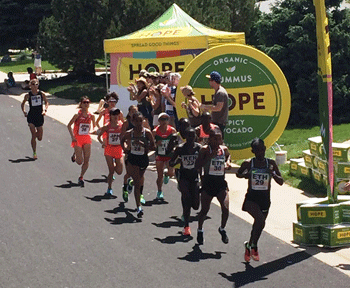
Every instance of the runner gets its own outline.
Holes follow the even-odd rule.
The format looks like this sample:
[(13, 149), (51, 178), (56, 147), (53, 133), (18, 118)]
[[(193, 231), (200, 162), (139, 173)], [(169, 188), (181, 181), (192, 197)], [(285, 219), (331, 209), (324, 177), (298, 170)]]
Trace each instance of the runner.
[(201, 148), (198, 158), (195, 165), (196, 169), (204, 168), (204, 174), (202, 178), (201, 209), (201, 210), (198, 216), (198, 222), (197, 241), (201, 246), (204, 242), (203, 222), (210, 208), (211, 202), (214, 196), (217, 198), (221, 206), (222, 215), (221, 218), (221, 225), (218, 230), (221, 235), (223, 243), (227, 244), (229, 241), (225, 228), (229, 214), (229, 196), (227, 183), (225, 180), (225, 169), (230, 169), (230, 155), (227, 146), (221, 146), (222, 140), (221, 132), (209, 131), (209, 140), (208, 145)]
[[(156, 181), (158, 190), (156, 198), (163, 201), (164, 197), (162, 190), (162, 184), (168, 184), (170, 177), (174, 176), (174, 168), (169, 166), (169, 161), (171, 158), (172, 154), (167, 154), (167, 147), (169, 142), (173, 134), (177, 132), (172, 126), (168, 125), (170, 119), (169, 115), (163, 112), (159, 115), (158, 119), (160, 124), (153, 131), (153, 135), (155, 139), (156, 143), (156, 167), (158, 176)], [(164, 166), (166, 166), (167, 170), (164, 170)]]
[[(140, 112), (137, 112), (132, 115), (132, 122), (135, 127), (125, 133), (124, 137), (122, 139), (121, 144), (124, 150), (125, 154), (128, 154), (128, 159), (126, 167), (128, 174), (133, 178), (134, 184), (134, 192), (135, 200), (137, 208), (137, 217), (142, 218), (143, 214), (143, 210), (141, 207), (140, 196), (140, 192), (143, 187), (144, 179), (144, 174), (147, 167), (149, 163), (148, 151), (154, 149), (155, 145), (153, 136), (150, 130), (143, 127), (142, 123), (144, 119)], [(127, 198), (125, 202), (127, 202)]]
[[(31, 79), (29, 84), (31, 91), (24, 96), (24, 99), (21, 104), (21, 109), (24, 115), (27, 119), (28, 125), (32, 136), (31, 140), (31, 144), (33, 152), (33, 159), (37, 159), (36, 146), (36, 140), (41, 141), (43, 136), (43, 132), (44, 116), (46, 114), (49, 104), (45, 93), (39, 90), (39, 79)], [(29, 113), (25, 112), (25, 104), (28, 100), (29, 106)], [(43, 102), (45, 102), (45, 108), (43, 111)]]
[[(110, 116), (110, 122), (106, 125), (102, 127), (98, 136), (98, 141), (102, 144), (102, 148), (104, 148), (104, 153), (109, 171), (108, 178), (107, 176), (108, 189), (104, 196), (111, 197), (113, 194), (112, 187), (113, 177), (114, 171), (120, 176), (123, 170), (123, 150), (120, 143), (123, 122), (117, 119), (120, 114), (120, 110), (116, 108), (112, 108), (109, 112)], [(101, 136), (106, 134), (106, 138), (103, 142), (101, 139)]]
[[(74, 153), (72, 157), (72, 161), (77, 163), (78, 165), (82, 165), (81, 170), (80, 176), (78, 180), (78, 184), (82, 187), (84, 187), (84, 182), (83, 177), (89, 165), (89, 161), (91, 153), (91, 137), (89, 133), (92, 124), (95, 129), (95, 119), (94, 115), (90, 114), (88, 110), (90, 102), (89, 98), (87, 96), (83, 96), (80, 101), (78, 108), (80, 108), (79, 113), (75, 114), (68, 124), (67, 127), (72, 139), (71, 147), (75, 148), (74, 149)], [(74, 122), (74, 131), (71, 126)]]
[(177, 146), (175, 149), (174, 154), (172, 158), (169, 162), (170, 166), (175, 166), (177, 162), (180, 162), (181, 164), (178, 174), (177, 173), (178, 188), (181, 193), (181, 201), (183, 209), (184, 224), (184, 228), (182, 234), (185, 236), (191, 236), (191, 231), (189, 226), (189, 222), (191, 209), (198, 210), (199, 206), (199, 174), (197, 169), (195, 169), (195, 163), (202, 145), (195, 142), (196, 136), (195, 130), (191, 127), (186, 130), (186, 142)]
[(282, 185), (284, 181), (275, 161), (271, 159), (265, 158), (265, 154), (266, 148), (263, 140), (256, 138), (251, 143), (252, 152), (254, 153), (255, 157), (242, 163), (241, 167), (238, 170), (236, 176), (239, 178), (244, 178), (248, 179), (248, 188), (242, 208), (242, 210), (248, 212), (254, 219), (254, 221), (249, 242), (247, 241), (244, 242), (245, 250), (244, 258), (246, 262), (249, 262), (251, 258), (256, 261), (259, 261), (259, 256), (257, 244), (265, 225), (266, 220), (271, 202), (270, 199), (271, 181), (272, 177), (279, 185)]
[(196, 127), (196, 133), (199, 140), (198, 142), (202, 145), (207, 145), (208, 143), (209, 135), (209, 131), (212, 130), (216, 131), (221, 133), (220, 127), (212, 123), (212, 118), (210, 113), (208, 112), (204, 112), (201, 117), (202, 121), (202, 124)]

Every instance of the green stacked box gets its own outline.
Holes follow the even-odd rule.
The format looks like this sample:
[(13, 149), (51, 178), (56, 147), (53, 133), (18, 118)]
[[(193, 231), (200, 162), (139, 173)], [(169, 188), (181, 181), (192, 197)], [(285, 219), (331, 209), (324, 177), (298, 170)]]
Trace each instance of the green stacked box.
[(340, 225), (321, 226), (320, 229), (321, 243), (325, 246), (333, 247), (347, 245), (350, 243), (350, 224), (342, 224)]
[(328, 202), (328, 198), (326, 197), (322, 198), (310, 198), (305, 201), (296, 204), (297, 214), (297, 219), (299, 223), (301, 220), (301, 215), (300, 208), (302, 205), (313, 204), (324, 204)]
[(321, 136), (315, 136), (317, 137), (312, 137), (308, 138), (309, 144), (309, 149), (311, 153), (312, 154), (320, 157), (321, 159), (323, 156), (322, 140)]
[(306, 167), (311, 168), (313, 168), (313, 162), (312, 153), (311, 155), (310, 150), (305, 150), (302, 152), (304, 160)]
[(345, 202), (341, 203), (342, 218), (342, 222), (345, 223), (350, 223), (350, 201)]
[(312, 245), (316, 245), (320, 243), (320, 226), (316, 225), (304, 225), (298, 222), (293, 222), (293, 236), (294, 242), (298, 243), (302, 243)]
[(350, 162), (350, 144), (340, 143), (332, 143), (333, 155), (333, 160), (337, 162)]
[(301, 175), (300, 166), (297, 165), (300, 163), (304, 163), (304, 159), (302, 158), (299, 158), (295, 159), (290, 159), (290, 172), (292, 175), (299, 176)]
[(303, 224), (337, 224), (341, 223), (341, 207), (339, 203), (335, 204), (308, 204), (300, 206), (301, 222)]
[(298, 168), (300, 172), (300, 176), (310, 178), (311, 174), (311, 168), (307, 167), (305, 163), (303, 161), (302, 163), (298, 163)]
[(314, 180), (316, 184), (321, 185), (323, 184), (322, 175), (320, 172), (314, 169), (312, 169), (312, 175)]
[(328, 162), (326, 160), (320, 159), (319, 159), (317, 165), (318, 163), (318, 170), (321, 174), (326, 175), (328, 174)]
[(335, 177), (340, 178), (346, 179), (350, 179), (350, 162), (334, 162), (334, 173)]

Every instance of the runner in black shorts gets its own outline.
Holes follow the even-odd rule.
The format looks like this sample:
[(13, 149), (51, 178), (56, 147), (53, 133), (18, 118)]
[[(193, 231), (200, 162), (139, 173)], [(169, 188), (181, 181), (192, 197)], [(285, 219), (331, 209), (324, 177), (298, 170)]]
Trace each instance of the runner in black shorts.
[(239, 178), (244, 178), (248, 179), (248, 188), (243, 205), (242, 210), (248, 212), (254, 219), (253, 225), (249, 242), (247, 240), (244, 244), (245, 248), (245, 261), (249, 262), (251, 257), (254, 261), (259, 261), (259, 257), (257, 243), (264, 228), (270, 205), (270, 197), (271, 181), (272, 177), (279, 185), (282, 185), (284, 181), (276, 163), (273, 159), (265, 158), (265, 154), (266, 148), (262, 139), (256, 138), (251, 143), (252, 151), (256, 156), (250, 160), (243, 162), (236, 175)]
[(184, 223), (184, 228), (182, 234), (186, 236), (191, 236), (191, 231), (189, 225), (189, 221), (191, 209), (197, 210), (199, 207), (199, 174), (197, 169), (195, 169), (195, 163), (201, 149), (201, 145), (195, 142), (196, 136), (194, 128), (186, 128), (185, 134), (186, 142), (179, 145), (175, 148), (174, 154), (172, 158), (169, 162), (170, 166), (175, 166), (179, 161), (181, 165), (177, 176), (178, 184), (178, 190), (182, 193), (181, 198), (182, 205), (183, 209)]
[(198, 221), (197, 242), (201, 245), (204, 241), (204, 234), (202, 229), (205, 218), (210, 208), (211, 202), (214, 196), (217, 198), (221, 206), (222, 215), (221, 220), (221, 225), (219, 229), (223, 243), (227, 244), (229, 240), (226, 233), (225, 229), (229, 214), (229, 197), (227, 183), (225, 180), (225, 169), (231, 169), (230, 160), (230, 155), (227, 147), (219, 144), (222, 143), (221, 133), (210, 130), (208, 144), (201, 149), (195, 166), (197, 169), (204, 168), (204, 174), (202, 177), (201, 210), (198, 216)]
[[(27, 119), (28, 125), (32, 136), (31, 140), (31, 144), (33, 152), (33, 158), (37, 160), (36, 145), (36, 140), (41, 141), (43, 136), (43, 132), (44, 116), (46, 114), (49, 104), (45, 93), (39, 90), (39, 80), (35, 79), (31, 79), (29, 84), (31, 91), (23, 97), (24, 99), (21, 104), (21, 108), (24, 115)], [(28, 100), (29, 106), (29, 113), (25, 112), (25, 104)], [(45, 109), (43, 109), (43, 102), (45, 102)]]
[(134, 184), (134, 190), (135, 200), (137, 208), (137, 217), (140, 218), (143, 216), (143, 211), (141, 207), (140, 198), (140, 189), (143, 182), (144, 184), (144, 174), (147, 167), (149, 163), (148, 154), (149, 150), (155, 149), (155, 145), (153, 136), (150, 130), (143, 127), (143, 115), (139, 112), (137, 112), (132, 115), (132, 122), (135, 127), (125, 133), (122, 139), (121, 144), (123, 148), (125, 153), (128, 153), (128, 159), (126, 168), (129, 175), (133, 178)]

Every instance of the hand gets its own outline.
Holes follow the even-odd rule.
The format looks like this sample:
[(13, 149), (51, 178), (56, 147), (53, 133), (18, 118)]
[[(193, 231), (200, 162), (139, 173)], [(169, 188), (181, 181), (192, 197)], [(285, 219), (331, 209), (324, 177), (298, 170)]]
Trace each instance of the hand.
[(102, 148), (104, 148), (106, 147), (105, 143), (101, 143), (102, 145), (101, 144)]
[(24, 115), (24, 117), (27, 117), (27, 112), (23, 111)]
[(46, 111), (45, 109), (42, 113), (43, 117), (44, 116), (46, 115)]
[(74, 137), (72, 137), (72, 142), (77, 142), (77, 139)]
[(181, 105), (182, 108), (186, 109), (187, 108), (187, 104), (184, 102), (182, 102)]

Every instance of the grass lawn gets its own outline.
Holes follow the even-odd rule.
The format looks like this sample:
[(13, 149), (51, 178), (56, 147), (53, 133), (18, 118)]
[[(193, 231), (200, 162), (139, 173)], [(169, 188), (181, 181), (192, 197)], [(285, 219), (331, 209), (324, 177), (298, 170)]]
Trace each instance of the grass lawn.
[[(23, 61), (14, 61), (7, 63), (0, 63), (0, 71), (7, 73), (11, 71), (15, 73), (19, 73), (24, 72), (22, 73), (27, 73), (27, 67), (32, 67), (34, 71), (35, 70), (34, 65), (34, 61), (32, 60), (25, 60)], [(58, 68), (52, 65), (46, 61), (42, 61), (42, 70), (59, 70)]]

